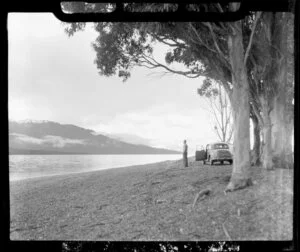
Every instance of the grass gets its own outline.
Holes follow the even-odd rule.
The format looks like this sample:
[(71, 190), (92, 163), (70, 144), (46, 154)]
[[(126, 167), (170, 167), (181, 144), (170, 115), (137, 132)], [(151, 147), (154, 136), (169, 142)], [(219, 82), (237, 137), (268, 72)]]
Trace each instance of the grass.
[(258, 167), (252, 167), (253, 185), (244, 189), (228, 193), (223, 193), (230, 178), (232, 166), (228, 165), (217, 165), (213, 166), (205, 165), (199, 162), (190, 162), (189, 168), (183, 168), (181, 161), (168, 161), (154, 164), (117, 169), (48, 178), (32, 179), (11, 183), (10, 192), (11, 202), (11, 239), (56, 240), (140, 240), (144, 241), (153, 240), (183, 241), (206, 240), (292, 240), (293, 178), (293, 170), (279, 169), (272, 171), (265, 171)]

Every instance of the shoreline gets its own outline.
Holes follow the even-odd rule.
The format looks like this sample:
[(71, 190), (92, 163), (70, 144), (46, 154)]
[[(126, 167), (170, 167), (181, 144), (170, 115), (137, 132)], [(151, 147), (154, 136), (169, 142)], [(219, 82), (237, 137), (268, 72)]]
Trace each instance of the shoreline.
[(9, 153), (9, 157), (11, 154), (11, 156), (15, 155), (17, 156), (19, 155), (28, 156), (26, 155), (30, 156), (34, 155), (41, 156), (51, 156), (55, 155), (59, 156), (72, 155), (94, 155), (103, 155), (107, 156), (126, 155), (126, 156), (131, 155), (133, 156), (138, 155), (182, 155), (182, 153), (162, 153), (164, 154), (158, 153), (154, 153), (150, 154), (144, 153), (131, 153), (127, 154), (121, 153), (113, 153), (109, 154), (103, 153), (49, 153), (47, 154), (43, 153), (31, 154), (25, 153), (21, 154), (17, 153)]
[[(228, 232), (233, 240), (292, 240), (293, 206), (293, 171), (280, 169), (269, 172), (253, 166), (253, 186), (223, 195), (233, 169), (231, 165), (203, 165), (199, 162), (189, 162), (189, 168), (183, 167), (182, 160), (177, 160), (119, 168), (73, 174), (55, 176), (50, 179), (46, 177), (10, 182), (10, 240), (52, 240), (145, 241), (186, 241), (229, 240), (222, 228), (224, 222)], [(209, 188), (212, 192), (204, 198), (200, 198), (195, 202), (198, 192)]]
[[(20, 179), (15, 179), (9, 180), (9, 183), (22, 182), (22, 181), (26, 182), (28, 180), (34, 180), (45, 179), (53, 177), (66, 176), (77, 176), (81, 174), (92, 173), (96, 173), (109, 170), (122, 169), (134, 169), (138, 168), (141, 169), (145, 166), (152, 165), (161, 165), (165, 163), (167, 163), (169, 166), (171, 163), (182, 162), (181, 159), (177, 159), (179, 160), (167, 160), (158, 162), (141, 164), (133, 165), (127, 166), (129, 165), (115, 167), (105, 168), (104, 168), (97, 170), (82, 171), (78, 172), (74, 172), (59, 174), (53, 174), (33, 177), (29, 177)], [(190, 160), (195, 157), (189, 157), (188, 159), (190, 162)]]

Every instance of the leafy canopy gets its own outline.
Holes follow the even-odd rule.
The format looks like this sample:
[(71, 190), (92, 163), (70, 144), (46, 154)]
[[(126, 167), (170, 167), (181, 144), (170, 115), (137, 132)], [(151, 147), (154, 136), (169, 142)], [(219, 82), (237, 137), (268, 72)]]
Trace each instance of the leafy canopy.
[[(160, 68), (171, 73), (180, 74), (190, 78), (195, 78), (202, 76), (213, 79), (227, 82), (231, 82), (231, 73), (230, 64), (228, 58), (227, 41), (227, 37), (231, 30), (230, 24), (217, 22), (213, 23), (201, 22), (202, 23), (188, 22), (181, 23), (170, 22), (162, 23), (156, 22), (144, 23), (140, 22), (130, 23), (114, 23), (104, 22), (95, 24), (95, 29), (99, 34), (96, 40), (93, 44), (97, 56), (95, 62), (99, 71), (99, 74), (107, 76), (117, 75), (125, 80), (129, 79), (131, 70), (135, 66), (142, 66), (151, 69)], [(163, 11), (176, 8), (174, 4), (135, 4), (126, 4), (125, 9), (132, 11), (151, 10)], [(158, 62), (153, 56), (155, 42), (159, 42), (168, 46), (169, 50), (165, 55), (165, 62)], [(77, 6), (77, 3), (70, 3), (63, 7), (70, 12), (75, 11), (87, 11), (93, 8), (98, 9), (105, 8), (105, 4), (93, 4), (93, 7), (88, 4)], [(217, 4), (199, 4), (197, 5), (189, 5), (189, 8), (197, 10), (202, 8), (208, 11), (225, 11), (228, 6)], [(85, 24), (81, 23), (74, 23), (67, 26), (66, 31), (70, 36), (80, 30), (84, 29)], [(185, 68), (185, 70), (177, 70), (172, 67), (172, 63), (181, 63)]]

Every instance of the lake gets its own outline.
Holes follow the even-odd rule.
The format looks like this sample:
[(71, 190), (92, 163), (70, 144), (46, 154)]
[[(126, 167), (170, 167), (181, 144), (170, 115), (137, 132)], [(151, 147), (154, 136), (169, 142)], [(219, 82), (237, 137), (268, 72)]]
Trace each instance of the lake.
[(153, 163), (170, 160), (177, 160), (182, 158), (180, 154), (174, 154), (170, 155), (9, 155), (9, 177), (10, 181), (21, 180), (31, 178), (76, 173), (93, 171), (137, 165)]

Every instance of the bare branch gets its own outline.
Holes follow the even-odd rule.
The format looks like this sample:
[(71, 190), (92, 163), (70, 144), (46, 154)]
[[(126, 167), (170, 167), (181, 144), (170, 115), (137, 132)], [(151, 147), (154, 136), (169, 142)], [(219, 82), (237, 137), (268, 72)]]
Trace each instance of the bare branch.
[[(176, 41), (166, 38), (162, 36), (159, 36), (155, 34), (152, 34), (153, 37), (160, 42), (165, 44), (171, 47), (184, 47), (186, 46), (182, 43), (180, 43)], [(174, 43), (166, 42), (168, 41), (172, 41)]]
[(210, 23), (208, 22), (203, 22), (203, 24), (207, 26), (209, 29), (213, 39), (215, 47), (216, 47), (217, 51), (222, 57), (226, 64), (230, 65), (230, 63), (226, 56), (223, 53), (220, 49), (218, 45), (216, 36), (214, 32)]
[(224, 104), (225, 108), (225, 136), (227, 135), (227, 131), (229, 123), (230, 116), (229, 118), (228, 115), (228, 105), (226, 95), (225, 98), (225, 106)]
[(161, 78), (167, 75), (168, 74), (172, 74), (166, 71), (164, 72), (165, 71), (161, 71), (159, 72), (151, 72), (147, 74), (147, 76), (157, 78)]
[(218, 10), (222, 13), (224, 12), (222, 7), (221, 7), (220, 3), (216, 3), (216, 6)]
[(221, 121), (222, 127), (221, 129), (224, 137), (224, 114), (223, 107), (224, 109), (223, 105), (222, 96), (221, 88), (220, 84), (218, 84), (219, 90), (219, 101), (221, 109), (220, 108)]
[(227, 142), (230, 142), (231, 139), (233, 134), (233, 127), (231, 127), (229, 137), (228, 136)]
[(219, 97), (212, 96), (206, 97), (205, 101), (207, 102), (209, 110), (213, 118), (214, 123), (213, 127), (221, 141), (225, 141), (228, 136), (229, 141), (230, 140), (232, 136), (232, 132), (231, 119), (232, 114), (231, 107), (230, 108), (231, 103), (228, 102), (228, 95), (221, 83), (217, 82), (214, 84), (218, 85), (218, 92)]
[(249, 53), (252, 45), (254, 33), (255, 33), (256, 26), (259, 19), (262, 13), (263, 12), (257, 12), (253, 25), (249, 41), (245, 54), (244, 61), (244, 65), (246, 65)]
[(231, 108), (228, 115), (227, 112), (227, 108), (226, 110), (226, 119), (225, 123), (226, 127), (227, 128), (230, 123), (231, 115)]
[(221, 142), (222, 141), (223, 141), (222, 137), (220, 135), (219, 131), (217, 127), (215, 127), (215, 131), (216, 131), (218, 136)]
[(222, 128), (216, 113), (215, 110), (214, 110), (212, 105), (213, 103), (214, 102), (210, 101), (211, 102), (211, 106), (213, 114), (214, 114), (215, 120), (217, 123), (219, 128)]
[(190, 24), (190, 27), (196, 36), (200, 43), (202, 45), (208, 49), (209, 50), (215, 53), (216, 53), (218, 52), (212, 49), (213, 48), (207, 47), (209, 46), (205, 43), (203, 41), (199, 35), (199, 34), (196, 30), (192, 23), (188, 23)]
[(144, 68), (152, 69), (157, 68), (155, 66), (151, 66), (143, 64), (137, 64), (137, 66), (146, 67)]
[(217, 135), (220, 140), (221, 142), (222, 140), (222, 139), (218, 129), (220, 128), (214, 124), (214, 126), (211, 122), (211, 125), (216, 133), (217, 133)]
[(144, 54), (143, 53), (140, 57), (139, 61), (137, 64), (137, 65), (149, 68), (149, 69), (162, 68), (172, 73), (177, 74), (183, 75), (189, 78), (198, 78), (198, 77), (203, 75), (203, 72), (201, 71), (197, 72), (193, 71), (181, 71), (172, 69), (163, 64), (160, 63), (153, 58)]

